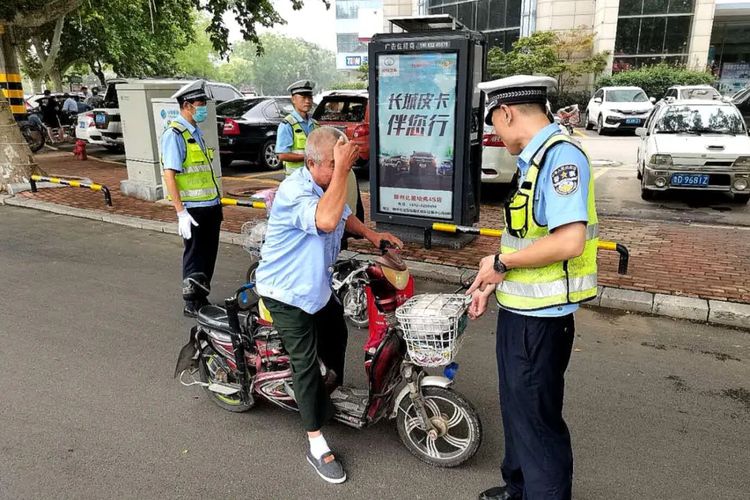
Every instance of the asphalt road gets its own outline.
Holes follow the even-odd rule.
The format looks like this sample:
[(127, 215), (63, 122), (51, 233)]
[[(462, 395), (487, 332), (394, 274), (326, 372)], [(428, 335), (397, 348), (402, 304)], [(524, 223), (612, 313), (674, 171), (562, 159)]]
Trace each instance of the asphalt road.
[[(483, 421), (485, 437), (477, 456), (458, 469), (440, 470), (417, 461), (400, 443), (392, 421), (359, 432), (336, 424), (326, 430), (329, 442), (346, 463), (350, 480), (339, 486), (323, 484), (304, 460), (305, 438), (296, 415), (262, 402), (249, 413), (233, 414), (216, 407), (197, 387), (185, 388), (172, 378), (177, 353), (186, 340), (191, 321), (181, 316), (179, 266), (181, 242), (173, 236), (27, 210), (0, 206), (0, 267), (4, 287), (0, 297), (0, 330), (2, 334), (0, 393), (0, 498), (375, 498), (472, 499), (480, 490), (498, 483), (502, 444), (494, 360), (494, 312), (472, 325), (461, 353), (456, 388), (475, 404)], [(575, 349), (567, 376), (566, 415), (575, 444), (575, 499), (692, 498), (745, 499), (750, 485), (750, 333), (664, 319), (586, 309), (579, 313)], [(222, 245), (212, 299), (219, 300), (239, 285), (248, 258), (239, 247)], [(351, 331), (347, 379), (362, 384), (362, 332)], [(419, 282), (418, 292), (449, 289), (447, 285)]]

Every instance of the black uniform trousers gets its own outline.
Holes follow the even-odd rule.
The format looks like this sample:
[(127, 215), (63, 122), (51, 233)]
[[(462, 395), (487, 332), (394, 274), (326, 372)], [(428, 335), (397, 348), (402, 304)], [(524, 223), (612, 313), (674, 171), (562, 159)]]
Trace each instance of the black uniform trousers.
[(343, 378), (348, 332), (343, 313), (343, 308), (332, 295), (326, 306), (314, 314), (310, 314), (298, 308), (264, 296), (263, 301), (270, 313), (274, 324), (280, 335), (285, 349), (289, 353), (293, 374), (293, 389), (300, 412), (304, 429), (309, 432), (318, 430), (333, 417), (334, 409), (320, 371), (319, 358), (327, 368), (335, 371), (337, 384), (342, 384)]
[(191, 226), (191, 238), (184, 241), (184, 250), (182, 264), (182, 270), (183, 280), (193, 273), (204, 273), (208, 279), (209, 285), (213, 275), (218, 251), (220, 230), (223, 214), (221, 204), (208, 207), (187, 208), (188, 212), (199, 226)]
[(505, 454), (501, 471), (510, 493), (523, 496), (524, 500), (551, 499), (571, 499), (573, 463), (570, 435), (562, 415), (564, 392), (564, 375), (570, 358), (574, 335), (574, 319), (572, 314), (564, 317), (550, 318), (526, 316), (501, 309), (498, 318), (496, 345), (500, 400), (505, 442)]

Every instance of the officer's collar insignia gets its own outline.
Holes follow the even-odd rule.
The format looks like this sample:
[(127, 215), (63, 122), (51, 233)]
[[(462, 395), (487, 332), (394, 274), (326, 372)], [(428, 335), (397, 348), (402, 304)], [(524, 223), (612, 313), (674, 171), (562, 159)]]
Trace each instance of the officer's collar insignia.
[(580, 181), (578, 165), (573, 164), (567, 164), (558, 167), (553, 170), (551, 176), (553, 187), (556, 193), (562, 196), (566, 196), (574, 193), (577, 191)]

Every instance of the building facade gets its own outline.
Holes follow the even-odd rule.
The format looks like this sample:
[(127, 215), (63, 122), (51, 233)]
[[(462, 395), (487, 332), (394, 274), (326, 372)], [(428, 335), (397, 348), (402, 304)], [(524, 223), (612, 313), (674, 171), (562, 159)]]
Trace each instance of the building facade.
[(468, 28), (480, 31), (487, 35), (489, 46), (508, 50), (518, 38), (540, 30), (565, 30), (577, 28), (589, 29), (594, 32), (594, 50), (610, 52), (608, 71), (615, 72), (663, 61), (696, 69), (710, 68), (720, 79), (720, 85), (727, 91), (750, 83), (750, 2), (739, 2), (731, 0), (383, 0), (385, 23), (384, 30), (388, 31), (388, 18), (407, 15), (450, 14)]

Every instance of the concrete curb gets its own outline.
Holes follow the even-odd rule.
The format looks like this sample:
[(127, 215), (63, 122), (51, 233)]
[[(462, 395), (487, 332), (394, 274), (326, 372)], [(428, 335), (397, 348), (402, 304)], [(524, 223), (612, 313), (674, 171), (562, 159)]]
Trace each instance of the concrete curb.
[[(592, 306), (622, 310), (728, 326), (750, 329), (750, 304), (738, 303), (630, 290), (604, 286), (600, 286), (597, 298), (587, 304)], [(176, 224), (65, 206), (52, 203), (0, 194), (0, 205), (6, 205), (39, 210), (57, 214), (88, 219), (169, 234), (177, 234)], [(456, 284), (459, 288), (462, 279), (466, 279), (475, 270), (425, 262), (407, 260), (410, 271), (415, 277)], [(220, 232), (220, 242), (228, 244), (242, 245), (244, 239), (240, 234), (224, 231)], [(341, 257), (368, 260), (371, 256), (342, 250)]]

